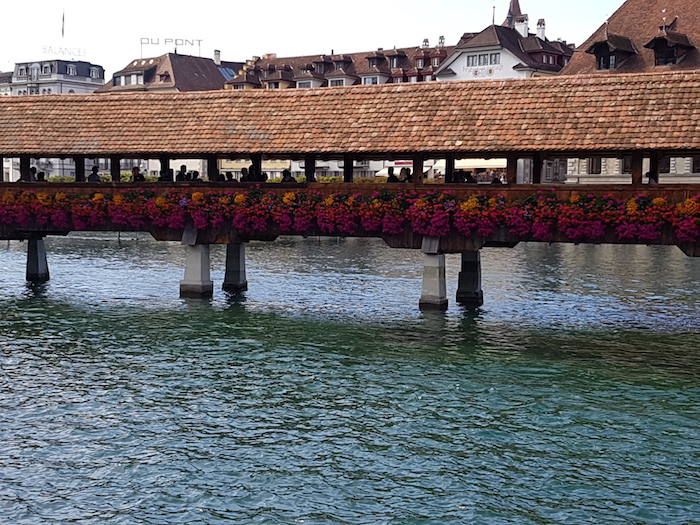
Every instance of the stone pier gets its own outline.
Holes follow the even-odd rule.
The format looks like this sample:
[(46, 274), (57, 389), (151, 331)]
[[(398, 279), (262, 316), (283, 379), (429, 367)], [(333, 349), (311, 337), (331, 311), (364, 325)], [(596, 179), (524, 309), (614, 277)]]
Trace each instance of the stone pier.
[(423, 310), (446, 310), (448, 307), (448, 301), (446, 293), (445, 255), (437, 253), (439, 248), (439, 238), (433, 237), (423, 237), (422, 250), (424, 254), (424, 265), (421, 295), (419, 302), (419, 308)]
[(245, 265), (245, 246), (242, 242), (241, 244), (228, 244), (226, 252), (226, 260), (224, 281), (222, 287), (224, 291), (232, 293), (239, 293), (248, 290)]
[(45, 244), (43, 237), (37, 236), (31, 236), (28, 240), (26, 275), (26, 280), (35, 283), (41, 283), (49, 281), (50, 277), (46, 254)]
[(213, 283), (210, 277), (210, 248), (208, 244), (197, 244), (186, 246), (186, 263), (184, 279), (180, 281), (180, 297), (193, 298), (207, 298), (213, 296)]
[(456, 301), (463, 306), (473, 307), (482, 306), (484, 301), (481, 280), (481, 266), (480, 251), (470, 251), (461, 253), (461, 268), (458, 279), (458, 287), (456, 295)]

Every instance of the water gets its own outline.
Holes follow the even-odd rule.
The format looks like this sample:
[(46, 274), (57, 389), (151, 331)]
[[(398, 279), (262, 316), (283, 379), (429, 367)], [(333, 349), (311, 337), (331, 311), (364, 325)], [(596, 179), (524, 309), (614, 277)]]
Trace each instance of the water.
[[(486, 306), (471, 312), (452, 304), (446, 313), (420, 313), (420, 253), (390, 249), (374, 240), (288, 239), (248, 246), (248, 293), (235, 300), (218, 291), (210, 302), (178, 299), (184, 252), (177, 243), (158, 243), (140, 235), (81, 234), (47, 241), (52, 281), (34, 288), (24, 283), (25, 244), (4, 242), (0, 251), (0, 523), (23, 524), (45, 523), (462, 524), (700, 523), (699, 383), (700, 367), (700, 262), (671, 247), (532, 245), (482, 251)], [(214, 286), (221, 286), (224, 250), (213, 249)], [(449, 295), (453, 297), (459, 258), (448, 256)]]

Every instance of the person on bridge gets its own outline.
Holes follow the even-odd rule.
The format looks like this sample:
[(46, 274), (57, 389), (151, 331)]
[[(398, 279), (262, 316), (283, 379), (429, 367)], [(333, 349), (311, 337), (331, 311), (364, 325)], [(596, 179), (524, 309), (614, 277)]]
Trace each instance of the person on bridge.
[(93, 183), (97, 182), (101, 182), (101, 180), (98, 172), (99, 170), (98, 166), (94, 165), (91, 169), (91, 173), (88, 177), (87, 182)]
[(178, 182), (183, 182), (187, 180), (187, 169), (186, 165), (181, 165), (179, 170), (177, 174), (176, 173), (175, 181)]
[(132, 175), (131, 182), (145, 182), (145, 178), (143, 174), (140, 172), (140, 168), (138, 166), (134, 166), (132, 169)]
[(281, 182), (285, 182), (294, 183), (298, 182), (296, 180), (288, 169), (284, 169), (282, 173), (282, 177)]
[(400, 173), (402, 177), (399, 182), (408, 183), (412, 183), (413, 181), (413, 177), (411, 171), (411, 169), (407, 167), (402, 167)]
[(387, 183), (397, 183), (401, 182), (398, 177), (394, 174), (394, 167), (389, 167), (388, 170)]

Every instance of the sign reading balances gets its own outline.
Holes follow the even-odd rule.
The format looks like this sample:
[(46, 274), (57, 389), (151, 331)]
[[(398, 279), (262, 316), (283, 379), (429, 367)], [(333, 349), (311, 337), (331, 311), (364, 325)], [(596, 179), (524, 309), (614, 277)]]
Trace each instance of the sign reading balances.
[(43, 45), (42, 50), (43, 54), (66, 57), (74, 59), (77, 58), (86, 57), (88, 54), (87, 49), (79, 47), (67, 46), (61, 46)]

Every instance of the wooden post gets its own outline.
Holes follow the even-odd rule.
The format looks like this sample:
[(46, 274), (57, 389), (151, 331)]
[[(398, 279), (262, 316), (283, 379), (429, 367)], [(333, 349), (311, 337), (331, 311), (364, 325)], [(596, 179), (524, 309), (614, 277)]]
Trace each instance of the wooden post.
[(541, 180), (543, 164), (543, 156), (539, 153), (535, 153), (533, 156), (533, 169), (532, 178), (533, 184), (540, 184)]
[(304, 162), (304, 169), (307, 182), (316, 182), (315, 174), (316, 166), (316, 156), (313, 154), (306, 154)]
[(416, 154), (413, 158), (413, 182), (417, 184), (423, 184), (423, 178), (424, 174), (423, 172), (424, 160), (421, 154)]
[(20, 178), (19, 180), (25, 181), (29, 181), (30, 157), (27, 155), (21, 155), (19, 163)]
[(508, 184), (517, 184), (517, 173), (518, 155), (512, 154), (507, 155), (506, 179)]
[(636, 186), (643, 184), (643, 154), (635, 152), (632, 156), (631, 163), (631, 168), (632, 184)]
[(349, 153), (345, 153), (343, 157), (343, 163), (344, 161), (343, 170), (343, 182), (348, 183), (352, 183), (354, 179), (354, 168), (353, 161), (354, 163), (353, 155)]
[(251, 166), (253, 173), (254, 181), (261, 182), (262, 180), (262, 154), (252, 154), (251, 157)]
[(85, 182), (85, 157), (81, 155), (74, 156), (75, 170), (75, 182)]
[(444, 183), (453, 183), (454, 181), (455, 162), (455, 158), (453, 154), (447, 154), (445, 158), (445, 166)]
[(167, 155), (161, 155), (158, 157), (160, 164), (159, 181), (164, 182), (168, 182), (166, 181), (172, 182), (172, 177), (170, 177), (170, 157)]
[(112, 182), (121, 182), (121, 160), (119, 156), (110, 156), (110, 170)]
[[(660, 156), (659, 152), (654, 151), (650, 153), (649, 157), (650, 161), (649, 176), (649, 183), (659, 182), (659, 170)], [(643, 179), (641, 183), (644, 183)]]
[(219, 181), (219, 174), (218, 159), (216, 155), (209, 155), (206, 157), (207, 165), (207, 177), (209, 181)]

